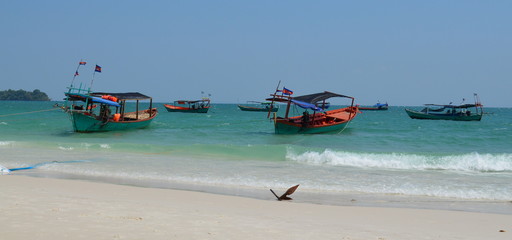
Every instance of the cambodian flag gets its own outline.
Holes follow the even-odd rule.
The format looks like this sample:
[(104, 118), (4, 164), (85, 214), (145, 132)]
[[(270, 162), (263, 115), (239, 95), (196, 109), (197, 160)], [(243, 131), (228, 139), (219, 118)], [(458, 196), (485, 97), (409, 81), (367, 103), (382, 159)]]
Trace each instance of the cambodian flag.
[(293, 93), (293, 91), (288, 89), (284, 87), (283, 88), (282, 93), (288, 95), (292, 95)]
[(74, 76), (78, 76), (79, 74), (77, 70), (74, 75)]
[(95, 72), (100, 72), (101, 74), (102, 68), (100, 66), (96, 65), (95, 70)]
[(86, 62), (81, 62), (83, 61), (79, 62), (79, 65), (86, 65)]

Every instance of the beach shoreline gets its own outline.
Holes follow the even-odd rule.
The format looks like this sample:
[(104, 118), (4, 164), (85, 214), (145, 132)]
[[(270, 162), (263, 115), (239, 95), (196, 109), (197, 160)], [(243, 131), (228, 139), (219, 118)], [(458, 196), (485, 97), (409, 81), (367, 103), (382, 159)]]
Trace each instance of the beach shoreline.
[(512, 215), (474, 212), (404, 208), (353, 206), (336, 206), (305, 203), (298, 200), (290, 201), (265, 200), (200, 192), (155, 188), (148, 188), (77, 180), (42, 178), (14, 175), (0, 176), (0, 184), (2, 195), (0, 200), (2, 235), (7, 239), (239, 239), (243, 238), (260, 239), (434, 239), (510, 239), (512, 235)]
[[(471, 212), (490, 213), (512, 215), (512, 201), (508, 201), (484, 199), (463, 199), (443, 197), (427, 196), (420, 196), (400, 194), (364, 193), (353, 192), (323, 191), (308, 189), (306, 185), (302, 184), (294, 195), (294, 202), (300, 203), (339, 206), (370, 207), (399, 208), (442, 210)], [(221, 195), (241, 197), (263, 200), (275, 200), (275, 196), (268, 190), (272, 188), (279, 193), (283, 193), (287, 188), (280, 188), (276, 186), (270, 187), (236, 186), (229, 185), (183, 182), (119, 178), (96, 176), (88, 176), (47, 171), (28, 170), (15, 174), (32, 177), (64, 179), (69, 179), (119, 185), (124, 185), (137, 187), (199, 192)]]

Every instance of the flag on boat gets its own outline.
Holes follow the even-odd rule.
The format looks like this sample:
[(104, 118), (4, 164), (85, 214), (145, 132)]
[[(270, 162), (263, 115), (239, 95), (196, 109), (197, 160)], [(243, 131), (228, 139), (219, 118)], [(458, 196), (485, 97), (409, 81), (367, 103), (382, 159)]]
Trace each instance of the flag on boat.
[(79, 62), (79, 65), (86, 65), (86, 62), (81, 62), (83, 61)]
[(293, 93), (293, 91), (288, 89), (284, 87), (283, 88), (282, 93), (288, 95), (292, 95)]
[(77, 70), (74, 75), (74, 76), (78, 76), (79, 74)]
[(100, 72), (101, 74), (102, 68), (100, 66), (96, 65), (95, 70), (95, 72)]

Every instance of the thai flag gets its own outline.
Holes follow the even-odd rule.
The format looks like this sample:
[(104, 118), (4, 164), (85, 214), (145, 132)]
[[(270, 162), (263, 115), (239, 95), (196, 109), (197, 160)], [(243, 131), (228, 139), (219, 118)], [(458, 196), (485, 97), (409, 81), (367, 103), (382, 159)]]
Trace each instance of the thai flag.
[(100, 72), (101, 74), (102, 68), (100, 66), (96, 65), (95, 70), (95, 72)]
[(282, 93), (288, 95), (292, 95), (293, 93), (293, 91), (288, 89), (284, 87), (283, 88)]

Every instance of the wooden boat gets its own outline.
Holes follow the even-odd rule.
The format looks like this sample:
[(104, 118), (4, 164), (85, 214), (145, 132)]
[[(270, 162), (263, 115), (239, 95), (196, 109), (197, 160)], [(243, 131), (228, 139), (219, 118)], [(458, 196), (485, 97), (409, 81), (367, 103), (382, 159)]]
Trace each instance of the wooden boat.
[(388, 106), (389, 107), (387, 103), (383, 104), (382, 103), (378, 103), (370, 107), (359, 107), (359, 110), (372, 110), (377, 111), (384, 110), (388, 110)]
[(256, 103), (262, 105), (262, 107), (261, 107), (238, 105), (239, 109), (243, 111), (262, 112), (277, 112), (279, 109), (277, 105), (270, 102), (262, 102), (250, 101), (247, 103)]
[[(337, 132), (341, 132), (347, 127), (348, 123), (354, 119), (358, 113), (358, 107), (354, 105), (354, 98), (352, 97), (326, 91), (324, 92), (295, 97), (288, 96), (282, 93), (282, 90), (278, 90), (273, 94), (271, 94), (271, 98), (267, 99), (268, 101), (286, 103), (286, 111), (284, 117), (277, 117), (277, 113), (274, 113), (274, 118), (275, 134), (307, 134), (316, 133)], [(326, 111), (330, 104), (325, 101), (326, 100), (334, 97), (338, 97), (351, 99), (351, 105), (348, 107)], [(305, 110), (302, 115), (290, 117), (290, 109), (292, 106), (296, 107), (300, 107)], [(281, 91), (281, 95), (277, 93)]]
[[(416, 119), (441, 120), (465, 121), (480, 121), (483, 115), (483, 106), (480, 102), (477, 95), (475, 93), (475, 103), (473, 104), (451, 105), (425, 104), (426, 107), (419, 111), (408, 109), (404, 109), (411, 119)], [(468, 109), (473, 109), (474, 107), (474, 113)]]
[(179, 100), (175, 101), (173, 105), (168, 104), (164, 104), (164, 106), (167, 110), (169, 112), (174, 112), (195, 113), (207, 113), (210, 107), (210, 99), (208, 98), (204, 98), (200, 100)]
[[(152, 107), (152, 98), (143, 94), (136, 92), (119, 93), (91, 92), (88, 90), (78, 88), (68, 87), (69, 91), (65, 93), (66, 104), (62, 107), (69, 115), (75, 132), (95, 132), (116, 131), (143, 128), (147, 127), (157, 115), (157, 109)], [(142, 100), (149, 100), (149, 108), (141, 110), (139, 105)], [(131, 101), (135, 101), (135, 111), (128, 112), (128, 109), (134, 107), (126, 104)]]

